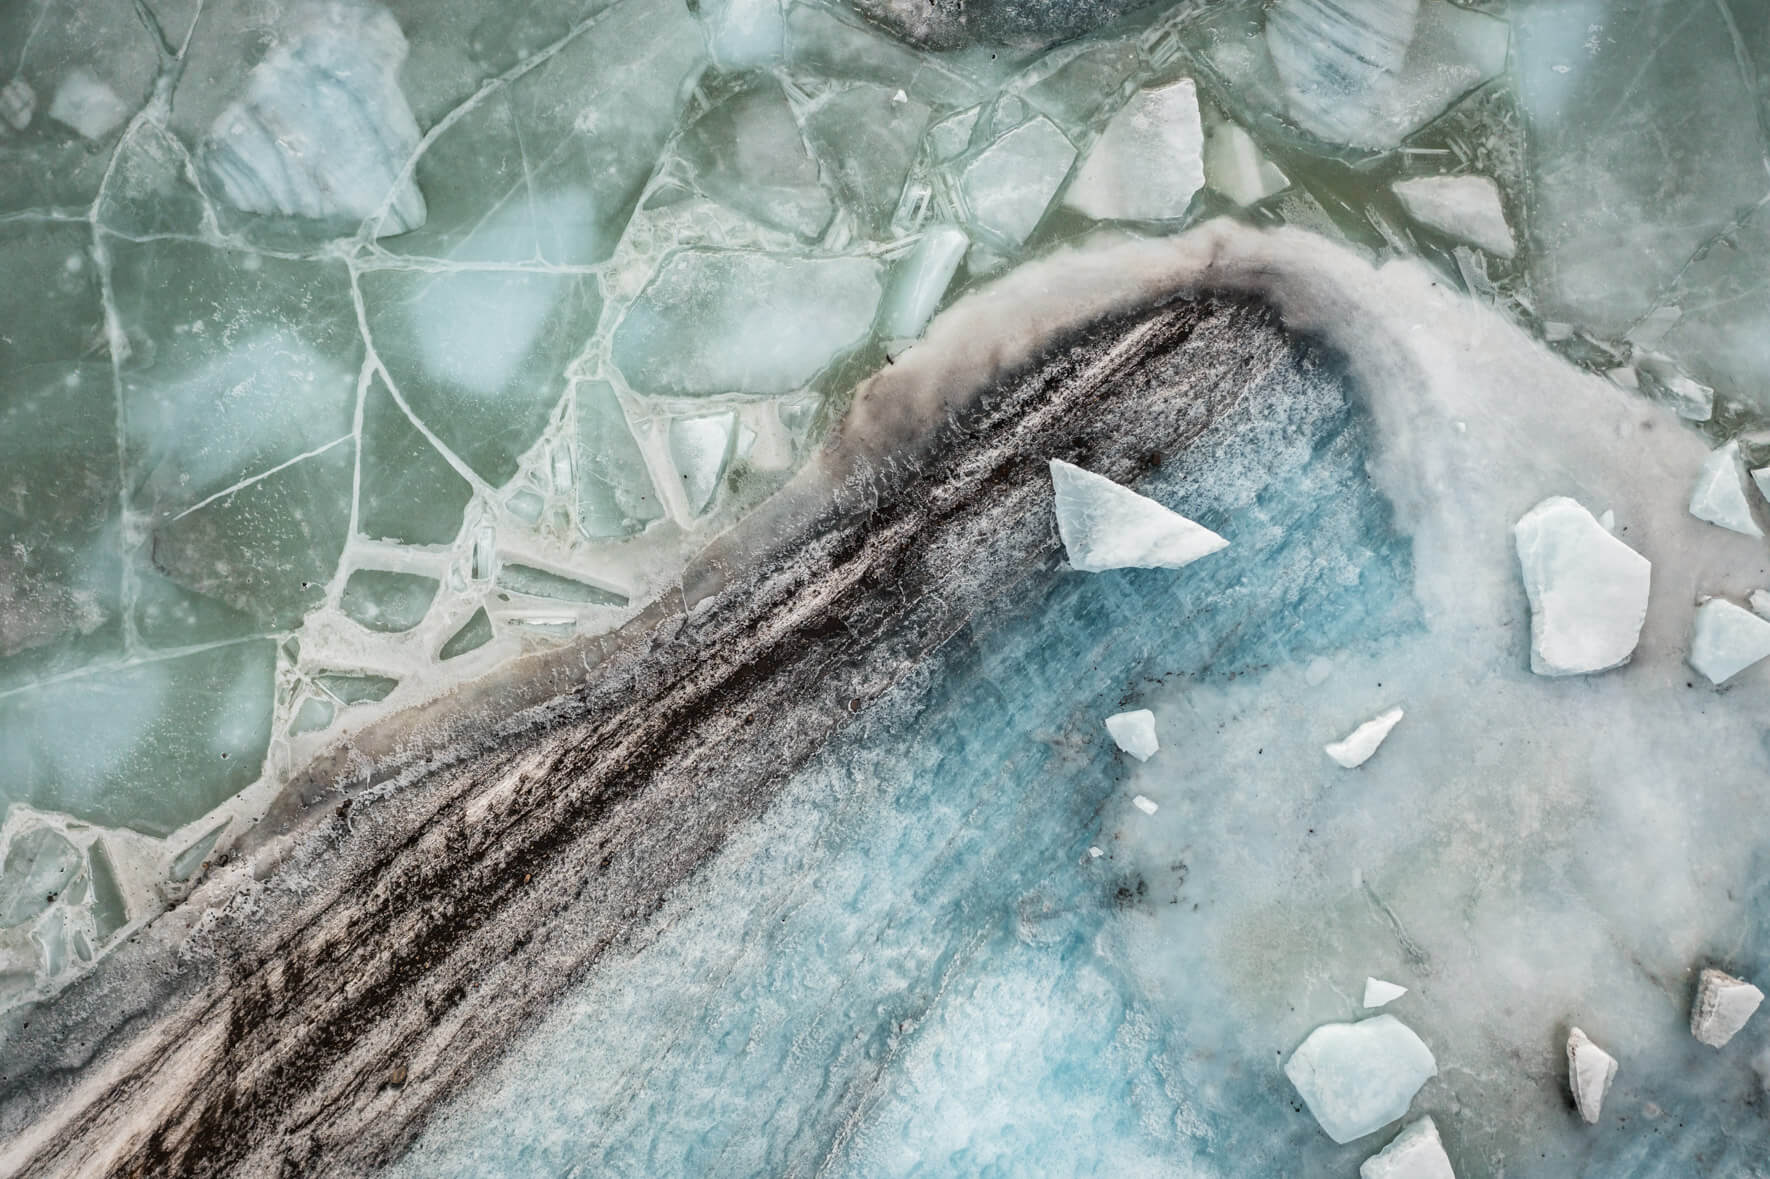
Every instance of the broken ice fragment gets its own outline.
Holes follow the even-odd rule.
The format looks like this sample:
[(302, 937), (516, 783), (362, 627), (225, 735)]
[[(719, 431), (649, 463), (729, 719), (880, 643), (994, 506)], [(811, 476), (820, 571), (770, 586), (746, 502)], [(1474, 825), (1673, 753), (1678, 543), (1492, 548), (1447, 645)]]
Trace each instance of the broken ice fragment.
[(887, 339), (913, 339), (919, 337), (938, 306), (970, 243), (964, 231), (952, 224), (937, 224), (925, 230), (910, 253), (898, 264), (893, 276), (882, 320), (882, 332)]
[(171, 880), (182, 883), (191, 879), (203, 865), (217, 841), (229, 824), (225, 820), (195, 841), (176, 856), (169, 866), (168, 875)]
[(1182, 217), (1205, 178), (1202, 157), (1204, 141), (1195, 84), (1191, 79), (1185, 78), (1137, 93), (1116, 113), (1090, 149), (1064, 200), (1066, 205), (1093, 219), (1167, 220)]
[(300, 31), (274, 48), (248, 75), (243, 94), (217, 117), (199, 153), (204, 175), (228, 204), (246, 213), (361, 222), (387, 209), (372, 228), (376, 236), (399, 234), (420, 227), (426, 219), (425, 201), (407, 168), (420, 140), (419, 128), (398, 82), (398, 71), (407, 54), (407, 42), (394, 18), (383, 7), (335, 2), (317, 5)]
[(22, 77), (15, 77), (0, 88), (0, 120), (14, 131), (22, 131), (30, 124), (36, 108), (36, 94)]
[(1575, 1027), (1571, 1030), (1566, 1046), (1570, 1088), (1577, 1108), (1582, 1118), (1590, 1125), (1599, 1122), (1602, 1104), (1619, 1067), (1615, 1058), (1593, 1043), (1580, 1028)]
[(1305, 130), (1332, 142), (1363, 145), (1377, 137), (1372, 126), (1389, 92), (1393, 90), (1414, 35), (1420, 0), (1279, 0), (1266, 12), (1265, 37), (1272, 62), (1285, 88), (1290, 116)]
[(1364, 989), (1362, 1006), (1368, 1009), (1379, 1008), (1407, 993), (1408, 988), (1383, 980), (1367, 976)]
[(397, 633), (412, 629), (422, 621), (440, 587), (438, 579), (409, 573), (379, 570), (360, 569), (351, 573), (342, 593), (340, 606), (345, 614), (368, 629), (388, 633)]
[(47, 827), (33, 827), (13, 839), (0, 866), (0, 928), (11, 928), (30, 920), (46, 909), (73, 878), (80, 865), (80, 854), (61, 834)]
[(1592, 673), (1621, 665), (1631, 658), (1645, 618), (1650, 586), (1650, 562), (1614, 536), (1580, 504), (1566, 497), (1548, 497), (1524, 515), (1514, 527), (1514, 536), (1531, 613), (1531, 668), (1538, 675), (1555, 676)]
[(865, 233), (876, 238), (885, 236), (930, 115), (930, 107), (886, 86), (859, 83), (827, 94), (806, 116), (806, 134), (826, 165), (826, 173)]
[(1105, 719), (1105, 725), (1118, 748), (1141, 761), (1145, 761), (1159, 750), (1153, 712), (1147, 709), (1116, 714)]
[(576, 439), (578, 468), (577, 499), (579, 528), (590, 538), (609, 538), (630, 535), (663, 515), (652, 479), (614, 388), (603, 380), (580, 383), (576, 393), (577, 428)]
[(958, 185), (973, 224), (1008, 247), (1019, 247), (1034, 232), (1067, 176), (1076, 154), (1073, 146), (1052, 121), (1040, 115), (1017, 126), (984, 149), (963, 168)]
[(336, 712), (336, 705), (331, 701), (318, 696), (308, 696), (302, 702), (291, 721), (287, 730), (291, 736), (322, 730), (331, 724)]
[(1360, 1179), (1457, 1179), (1432, 1117), (1425, 1116), (1407, 1126), (1384, 1149), (1361, 1164), (1359, 1173)]
[(439, 649), (438, 659), (444, 661), (454, 658), (483, 646), (494, 638), (493, 625), (485, 609), (481, 606)]
[(1371, 758), (1405, 714), (1401, 708), (1392, 708), (1360, 725), (1344, 739), (1324, 746), (1324, 750), (1331, 759), (1343, 768), (1351, 769), (1362, 765)]
[(1073, 568), (1087, 573), (1129, 567), (1176, 569), (1228, 546), (1227, 540), (1155, 501), (1094, 473), (1056, 459), (1050, 461), (1059, 533)]
[(733, 456), (737, 421), (735, 413), (729, 411), (720, 414), (675, 420), (670, 426), (669, 445), (671, 459), (678, 473), (686, 503), (691, 514), (698, 515), (706, 510), (718, 489)]
[(1410, 1028), (1392, 1016), (1381, 1015), (1353, 1023), (1326, 1024), (1314, 1030), (1288, 1059), (1283, 1069), (1324, 1131), (1335, 1141), (1343, 1144), (1373, 1132), (1405, 1115), (1416, 1092), (1438, 1071), (1431, 1051)]
[(696, 184), (708, 196), (765, 224), (814, 240), (828, 224), (836, 206), (820, 181), (818, 164), (811, 156), (782, 86), (769, 75), (762, 75), (751, 85), (719, 103), (695, 120), (681, 135), (677, 149), (693, 170)]
[(626, 606), (628, 599), (620, 593), (529, 565), (517, 563), (504, 565), (498, 574), (497, 585), (514, 593), (560, 601), (593, 605)]
[(1756, 468), (1750, 472), (1754, 484), (1760, 493), (1765, 499), (1770, 500), (1770, 467)]
[(1763, 992), (1756, 986), (1714, 968), (1704, 968), (1701, 973), (1696, 998), (1692, 1008), (1690, 1024), (1692, 1035), (1702, 1043), (1718, 1048), (1725, 1046), (1753, 1015), (1764, 998)]
[(129, 108), (110, 86), (89, 69), (82, 66), (69, 71), (58, 84), (47, 113), (50, 118), (76, 131), (90, 141), (101, 141), (129, 117)]
[(1709, 421), (1713, 415), (1715, 393), (1713, 388), (1696, 381), (1683, 372), (1669, 357), (1656, 353), (1650, 353), (1638, 360), (1635, 367), (1638, 384), (1655, 399), (1670, 406), (1679, 417), (1693, 421)]
[(1748, 602), (1753, 612), (1766, 619), (1770, 619), (1770, 591), (1760, 589), (1752, 591), (1748, 597)]
[(1690, 665), (1718, 686), (1770, 655), (1770, 621), (1721, 598), (1709, 598), (1696, 608), (1689, 658)]
[(1762, 537), (1763, 533), (1756, 522), (1745, 494), (1741, 477), (1741, 461), (1737, 441), (1730, 441), (1711, 453), (1701, 466), (1689, 506), (1690, 513), (1700, 519), (1754, 538)]
[(1154, 815), (1159, 809), (1159, 804), (1141, 794), (1133, 796), (1132, 802), (1135, 807), (1147, 815)]
[(1515, 255), (1516, 244), (1505, 214), (1498, 187), (1490, 177), (1478, 175), (1420, 177), (1398, 181), (1391, 187), (1408, 215), (1416, 221), (1457, 240), (1469, 243), (1499, 258), (1508, 259)]
[(1210, 188), (1240, 206), (1251, 205), (1288, 187), (1289, 179), (1278, 167), (1270, 162), (1247, 131), (1237, 124), (1224, 120), (1218, 122), (1207, 132), (1202, 158), (1205, 181)]

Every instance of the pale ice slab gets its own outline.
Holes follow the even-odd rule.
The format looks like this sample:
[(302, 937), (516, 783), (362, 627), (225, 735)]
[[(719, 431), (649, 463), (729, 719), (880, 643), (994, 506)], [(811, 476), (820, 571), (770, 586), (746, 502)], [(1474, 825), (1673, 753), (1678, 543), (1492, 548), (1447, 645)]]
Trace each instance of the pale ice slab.
[(1748, 598), (1748, 602), (1753, 612), (1764, 618), (1770, 619), (1770, 590), (1757, 589), (1751, 592)]
[(1195, 193), (1206, 183), (1203, 162), (1204, 137), (1194, 81), (1183, 78), (1165, 85), (1139, 91), (1116, 113), (1090, 149), (1064, 200), (1066, 205), (1094, 219), (1166, 220), (1183, 217)]
[(1160, 749), (1152, 710), (1143, 709), (1116, 714), (1107, 718), (1104, 723), (1118, 748), (1140, 761), (1145, 761)]
[(1510, 259), (1516, 253), (1516, 243), (1507, 220), (1497, 184), (1491, 178), (1481, 175), (1417, 177), (1396, 182), (1392, 188), (1409, 216), (1423, 224), (1502, 258)]
[(1427, 1115), (1410, 1124), (1380, 1152), (1360, 1165), (1359, 1179), (1457, 1179), (1433, 1119)]
[(1712, 452), (1702, 465), (1689, 504), (1690, 513), (1700, 519), (1753, 538), (1762, 537), (1763, 533), (1754, 519), (1750, 503), (1746, 497), (1741, 476), (1741, 461), (1737, 441), (1730, 441)]
[(1324, 750), (1333, 761), (1344, 768), (1351, 769), (1360, 766), (1370, 759), (1405, 715), (1404, 710), (1398, 707), (1386, 711), (1360, 725), (1344, 739), (1324, 746)]
[(1432, 1052), (1411, 1029), (1391, 1015), (1382, 1015), (1352, 1023), (1333, 1023), (1316, 1028), (1284, 1064), (1284, 1071), (1324, 1130), (1335, 1142), (1346, 1143), (1367, 1135), (1404, 1116), (1415, 1094), (1438, 1071)]
[(420, 131), (398, 81), (398, 71), (407, 54), (407, 42), (393, 16), (380, 7), (333, 2), (314, 7), (301, 30), (273, 48), (248, 76), (243, 94), (217, 117), (200, 152), (206, 178), (229, 205), (247, 213), (363, 221), (385, 209), (374, 227), (377, 236), (399, 234), (424, 225), (427, 205), (407, 167), (419, 143)]
[(720, 414), (675, 420), (670, 426), (669, 445), (671, 459), (677, 471), (686, 503), (691, 513), (698, 515), (706, 510), (718, 489), (733, 455), (737, 429), (736, 413), (728, 411)]
[(1770, 621), (1722, 598), (1710, 598), (1697, 606), (1689, 654), (1689, 664), (1719, 686), (1770, 655)]
[(1372, 137), (1369, 123), (1376, 100), (1394, 88), (1414, 36), (1420, 0), (1280, 0), (1267, 12), (1265, 30), (1267, 47), (1286, 92), (1288, 109), (1293, 119), (1305, 129), (1330, 141), (1360, 144)]
[(1009, 247), (1019, 247), (1036, 229), (1067, 176), (1075, 158), (1075, 148), (1053, 122), (1041, 116), (1021, 124), (981, 151), (962, 171), (958, 185), (974, 225)]
[(1602, 1105), (1617, 1072), (1619, 1064), (1614, 1057), (1594, 1043), (1579, 1027), (1573, 1027), (1566, 1045), (1570, 1089), (1580, 1115), (1588, 1124), (1596, 1124), (1600, 1119)]
[(1228, 542), (1218, 534), (1109, 479), (1060, 460), (1050, 460), (1058, 528), (1072, 567), (1082, 572), (1093, 572), (1130, 567), (1178, 568), (1227, 547)]
[(124, 122), (130, 112), (128, 106), (105, 81), (88, 68), (82, 66), (71, 70), (58, 84), (47, 113), (51, 119), (73, 129), (86, 139), (95, 141), (103, 139)]
[(1388, 981), (1367, 976), (1364, 988), (1362, 1006), (1369, 1009), (1382, 1007), (1407, 993), (1408, 988)]
[(968, 236), (957, 225), (939, 224), (925, 230), (913, 249), (897, 265), (886, 300), (882, 320), (882, 333), (888, 339), (912, 339), (919, 336), (935, 312), (970, 244)]
[(1224, 120), (1207, 129), (1202, 159), (1205, 182), (1212, 189), (1240, 206), (1251, 205), (1288, 187), (1289, 179), (1281, 169), (1267, 159), (1253, 138), (1238, 124)]
[(1645, 392), (1671, 407), (1682, 418), (1692, 421), (1709, 421), (1713, 415), (1715, 390), (1710, 386), (1694, 380), (1669, 357), (1658, 353), (1650, 353), (1637, 360), (1635, 367), (1638, 383)]
[(1750, 473), (1754, 484), (1759, 492), (1765, 499), (1770, 500), (1770, 467), (1755, 468)]
[(1515, 524), (1514, 536), (1531, 613), (1531, 668), (1537, 674), (1551, 676), (1585, 674), (1619, 666), (1632, 658), (1646, 616), (1650, 584), (1650, 562), (1614, 536), (1582, 506), (1568, 497), (1556, 496), (1543, 500)]
[(1763, 992), (1756, 986), (1714, 968), (1705, 968), (1700, 975), (1697, 994), (1691, 1013), (1691, 1033), (1700, 1042), (1718, 1048), (1725, 1046), (1742, 1028), (1755, 1012), (1764, 998)]

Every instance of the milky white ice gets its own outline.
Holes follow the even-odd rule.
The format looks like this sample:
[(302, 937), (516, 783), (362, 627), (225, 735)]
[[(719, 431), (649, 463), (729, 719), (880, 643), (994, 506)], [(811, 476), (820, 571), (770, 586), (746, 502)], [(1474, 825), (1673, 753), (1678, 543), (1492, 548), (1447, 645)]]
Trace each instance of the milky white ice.
[(1094, 219), (1165, 220), (1181, 217), (1205, 179), (1202, 157), (1204, 139), (1195, 85), (1191, 79), (1180, 80), (1138, 92), (1114, 115), (1088, 153), (1064, 200), (1065, 204)]
[(1492, 179), (1477, 175), (1418, 177), (1397, 182), (1391, 187), (1407, 212), (1414, 220), (1501, 258), (1510, 259), (1515, 253), (1515, 242), (1502, 205), (1498, 187)]
[(1133, 805), (1145, 814), (1153, 815), (1159, 810), (1159, 804), (1139, 793), (1132, 800)]
[(1362, 1006), (1368, 1009), (1380, 1008), (1407, 993), (1407, 988), (1391, 982), (1367, 976), (1364, 988)]
[(1764, 535), (1755, 520), (1743, 486), (1741, 461), (1737, 441), (1731, 441), (1711, 453), (1699, 472), (1689, 505), (1689, 512), (1698, 518), (1747, 536), (1758, 537)]
[(1178, 568), (1227, 547), (1227, 540), (1160, 504), (1102, 476), (1060, 460), (1050, 460), (1058, 528), (1072, 567), (1084, 573), (1131, 567)]
[(1696, 608), (1689, 654), (1690, 665), (1718, 686), (1770, 655), (1770, 621), (1723, 598), (1708, 598)]
[(1692, 1008), (1690, 1025), (1692, 1035), (1702, 1043), (1718, 1048), (1725, 1046), (1754, 1014), (1764, 997), (1763, 992), (1756, 986), (1716, 969), (1706, 967), (1700, 974), (1696, 999)]
[(1751, 470), (1751, 477), (1760, 494), (1766, 499), (1770, 501), (1770, 467), (1764, 467)]
[(1748, 603), (1751, 609), (1761, 617), (1770, 619), (1770, 590), (1757, 589), (1752, 591), (1748, 596)]
[(1456, 1179), (1452, 1164), (1445, 1150), (1433, 1119), (1427, 1115), (1406, 1126), (1387, 1147), (1360, 1165), (1359, 1179)]
[(1283, 1069), (1325, 1132), (1338, 1143), (1346, 1143), (1375, 1131), (1405, 1115), (1415, 1094), (1437, 1071), (1434, 1055), (1413, 1031), (1393, 1016), (1381, 1015), (1354, 1023), (1327, 1024), (1314, 1030), (1287, 1061)]
[(1562, 495), (1544, 499), (1514, 525), (1515, 545), (1531, 610), (1531, 669), (1539, 675), (1574, 675), (1600, 671), (1627, 663), (1635, 648), (1647, 613), (1651, 563), (1612, 534), (1579, 503)]
[(1141, 761), (1145, 761), (1160, 749), (1152, 711), (1143, 709), (1116, 714), (1105, 719), (1105, 725), (1119, 749)]
[(1351, 769), (1360, 766), (1370, 759), (1386, 739), (1391, 731), (1406, 715), (1401, 708), (1393, 708), (1361, 724), (1342, 740), (1324, 746), (1324, 750), (1331, 759), (1343, 768)]
[(1617, 1060), (1597, 1045), (1579, 1028), (1571, 1030), (1566, 1046), (1570, 1088), (1577, 1108), (1582, 1118), (1589, 1124), (1597, 1124), (1601, 1115), (1601, 1108), (1618, 1068)]

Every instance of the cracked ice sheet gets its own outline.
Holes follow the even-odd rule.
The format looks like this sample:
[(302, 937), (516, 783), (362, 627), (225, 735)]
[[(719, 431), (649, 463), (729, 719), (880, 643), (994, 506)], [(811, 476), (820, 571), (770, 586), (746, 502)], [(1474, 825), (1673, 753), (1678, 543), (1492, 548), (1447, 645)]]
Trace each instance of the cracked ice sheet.
[[(1368, 970), (1420, 992), (1409, 1020), (1443, 1065), (1411, 1110), (1436, 1115), (1454, 1161), (1504, 1160), (1507, 1175), (1681, 1175), (1760, 1158), (1765, 1141), (1749, 1070), (1692, 1070), (1686, 987), (1662, 985), (1712, 953), (1742, 947), (1746, 974), (1770, 968), (1760, 937), (1770, 893), (1750, 883), (1765, 848), (1749, 814), (1767, 767), (1756, 719), (1770, 703), (1770, 677), (1744, 675), (1725, 699), (1691, 689), (1682, 655), (1696, 586), (1737, 594), (1756, 577), (1756, 549), (1684, 515), (1685, 492), (1706, 448), (1666, 413), (1569, 368), (1507, 324), (1444, 290), (1417, 264), (1370, 267), (1312, 238), (1218, 226), (1169, 242), (1122, 246), (1106, 257), (1121, 281), (1184, 280), (1207, 266), (1223, 285), (1270, 293), (1295, 329), (1321, 333), (1348, 361), (1369, 408), (1317, 450), (1269, 420), (1243, 426), (1256, 472), (1170, 461), (1147, 492), (1216, 522), (1231, 540), (1216, 595), (1156, 570), (1067, 579), (1070, 592), (977, 639), (979, 662), (936, 671), (937, 704), (902, 714), (912, 734), (894, 746), (889, 720), (801, 779), (776, 812), (723, 856), (693, 903), (645, 937), (651, 950), (598, 977), (408, 1159), (409, 1174), (480, 1173), (519, 1140), (527, 1167), (587, 1162), (669, 1176), (820, 1160), (827, 1173), (908, 1174), (919, 1158), (1047, 1173), (1350, 1173), (1381, 1139), (1335, 1149), (1291, 1100), (1272, 1064), (1316, 1026), (1357, 1016), (1357, 982)], [(1528, 621), (1505, 526), (1546, 494), (1613, 503), (1622, 533), (1662, 570), (1634, 663), (1598, 680), (1546, 681), (1528, 672)], [(1631, 1065), (1607, 1108), (1645, 1127), (1669, 1118), (1681, 1134), (1585, 1136), (1566, 1107), (1559, 1030), (1572, 1018)], [(1130, 767), (1101, 808), (1100, 685), (1119, 692), (1141, 671), (1140, 691), (1188, 757)], [(1375, 759), (1354, 786), (1318, 753), (1338, 712), (1368, 714), (1404, 698), (1422, 752)], [(1316, 595), (1265, 597), (1296, 548), (1350, 575)], [(1413, 625), (1384, 611), (1408, 593), (1387, 580), (1411, 558)], [(855, 1095), (835, 1080), (852, 1068), (883, 1069), (879, 1087)], [(1051, 759), (1070, 731), (1095, 735), (1081, 763)], [(892, 929), (864, 971), (842, 952)], [(1358, 508), (1368, 459), (1384, 510)], [(1196, 648), (1173, 638), (1180, 612), (1201, 628)], [(570, 1091), (569, 1108), (550, 1114), (534, 1094)], [(1132, 792), (1161, 800), (1157, 815), (1129, 813)], [(1038, 782), (1036, 807), (1023, 812), (1023, 774)], [(1267, 610), (1218, 648), (1210, 637)], [(1076, 273), (1059, 254), (1044, 277)], [(914, 875), (884, 888), (873, 871)]]

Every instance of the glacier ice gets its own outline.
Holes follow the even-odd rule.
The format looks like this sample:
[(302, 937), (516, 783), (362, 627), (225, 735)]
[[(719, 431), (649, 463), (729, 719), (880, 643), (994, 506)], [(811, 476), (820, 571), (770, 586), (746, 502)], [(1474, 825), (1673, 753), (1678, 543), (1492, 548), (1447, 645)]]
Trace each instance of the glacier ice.
[(1498, 185), (1490, 177), (1479, 175), (1410, 177), (1392, 184), (1393, 191), (1410, 217), (1453, 238), (1466, 242), (1503, 259), (1511, 259), (1516, 251), (1516, 244), (1501, 201)]
[(1367, 1009), (1380, 1008), (1407, 993), (1408, 989), (1397, 984), (1372, 977), (1367, 977), (1363, 991), (1362, 1006)]
[(1362, 765), (1373, 756), (1405, 714), (1402, 708), (1392, 708), (1361, 724), (1342, 740), (1325, 745), (1324, 750), (1332, 761), (1344, 768), (1351, 769)]
[(88, 140), (97, 141), (105, 138), (128, 118), (130, 111), (128, 106), (109, 85), (89, 68), (82, 66), (69, 71), (57, 84), (47, 112), (49, 118), (71, 128)]
[(1718, 1048), (1725, 1046), (1745, 1025), (1763, 1001), (1763, 992), (1755, 986), (1715, 968), (1704, 968), (1701, 972), (1690, 1018), (1691, 1034), (1701, 1043)]
[(1612, 534), (1581, 505), (1565, 496), (1548, 497), (1518, 520), (1513, 532), (1531, 613), (1531, 669), (1540, 676), (1587, 674), (1627, 663), (1636, 647), (1648, 608), (1651, 563)]
[(1589, 1124), (1596, 1124), (1600, 1119), (1602, 1105), (1618, 1070), (1617, 1060), (1597, 1045), (1577, 1026), (1570, 1031), (1566, 1046), (1570, 1089), (1580, 1116)]
[(1770, 655), (1770, 622), (1724, 598), (1707, 598), (1695, 610), (1688, 657), (1690, 665), (1716, 685), (1723, 684)]
[(1738, 441), (1730, 441), (1712, 452), (1702, 465), (1690, 498), (1689, 512), (1697, 518), (1750, 537), (1761, 538), (1763, 534), (1754, 517), (1753, 511), (1744, 490)]
[(204, 174), (226, 202), (242, 212), (319, 220), (369, 222), (376, 236), (400, 234), (419, 227), (426, 219), (425, 200), (409, 170), (421, 133), (396, 76), (409, 47), (392, 14), (376, 6), (329, 0), (310, 9), (305, 24), (273, 49), (249, 74), (243, 94), (216, 119), (200, 151)]
[(1106, 718), (1105, 726), (1119, 748), (1139, 761), (1145, 761), (1160, 749), (1155, 726), (1155, 719), (1152, 710), (1142, 709), (1115, 714)]
[(1430, 1116), (1425, 1116), (1405, 1127), (1384, 1149), (1360, 1164), (1359, 1179), (1457, 1179), (1434, 1121)]
[(1066, 193), (1064, 203), (1083, 215), (1099, 220), (1165, 220), (1183, 217), (1195, 193), (1206, 183), (1203, 162), (1204, 138), (1195, 83), (1187, 77), (1157, 87), (1139, 91), (1113, 116), (1089, 150)]
[(1072, 567), (1085, 573), (1130, 567), (1179, 568), (1229, 546), (1224, 538), (1158, 503), (1108, 479), (1055, 458), (1049, 464), (1053, 482), (1058, 529)]
[(1353, 1141), (1405, 1116), (1415, 1094), (1438, 1071), (1431, 1049), (1408, 1027), (1393, 1016), (1381, 1015), (1351, 1023), (1326, 1024), (1314, 1030), (1286, 1061), (1283, 1069), (1326, 1134), (1339, 1144)]
[(959, 188), (974, 226), (1002, 246), (1012, 248), (1022, 245), (1037, 228), (1070, 171), (1076, 155), (1075, 148), (1051, 120), (1038, 115), (1018, 125), (980, 151), (960, 171)]

